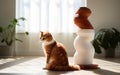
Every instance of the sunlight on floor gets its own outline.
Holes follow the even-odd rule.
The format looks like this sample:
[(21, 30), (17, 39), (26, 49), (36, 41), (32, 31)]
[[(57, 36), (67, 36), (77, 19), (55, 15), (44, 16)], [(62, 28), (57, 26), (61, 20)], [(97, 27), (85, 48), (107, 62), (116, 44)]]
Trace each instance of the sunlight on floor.
[[(99, 59), (95, 59), (95, 62), (99, 64), (100, 68), (111, 71), (120, 73), (120, 63), (113, 62), (105, 60)], [(120, 61), (119, 59), (118, 61)]]
[[(0, 69), (0, 73), (36, 73), (42, 70), (42, 67), (44, 67), (44, 63), (43, 65), (44, 62), (42, 61), (46, 59), (41, 60), (43, 59), (39, 58), (33, 58), (35, 59), (31, 58), (32, 59), (28, 58), (30, 59), (25, 58), (22, 58), (18, 60), (15, 58), (16, 59), (12, 58), (14, 59), (11, 58), (9, 59), (5, 59), (0, 61), (2, 62), (3, 60), (4, 63), (5, 65), (6, 67), (1, 69), (1, 67), (0, 66), (1, 71)], [(7, 64), (5, 64), (6, 62), (7, 63), (9, 64)], [(11, 63), (12, 63), (12, 65), (10, 64), (9, 63)], [(4, 61), (8, 60), (7, 61), (7, 62)], [(8, 68), (7, 65), (9, 66)], [(16, 62), (17, 60), (17, 64)], [(23, 60), (24, 59), (24, 62)], [(14, 61), (11, 61), (12, 60)]]
[(5, 59), (1, 58), (0, 61), (0, 65), (10, 62), (12, 62), (18, 60), (22, 58), (23, 58), (25, 57), (21, 57), (17, 58), (7, 58)]
[[(16, 58), (0, 59), (0, 73), (44, 73), (45, 75), (49, 75), (46, 73), (51, 73), (51, 75), (52, 75), (52, 72), (50, 72), (46, 70), (41, 69), (45, 66), (45, 58), (43, 57), (18, 57)], [(106, 72), (116, 73), (120, 74), (120, 63), (115, 62), (113, 61), (109, 61), (101, 59), (94, 59), (94, 63), (98, 64), (101, 69), (93, 70), (87, 70), (75, 71), (71, 71), (66, 73), (57, 72), (57, 74), (59, 73), (59, 75), (73, 75), (73, 74), (77, 75), (81, 74), (88, 75), (86, 74), (93, 75), (103, 75), (101, 74), (96, 74), (99, 73), (103, 72), (107, 73)], [(72, 61), (73, 63), (73, 58), (70, 57), (69, 60), (71, 65)]]

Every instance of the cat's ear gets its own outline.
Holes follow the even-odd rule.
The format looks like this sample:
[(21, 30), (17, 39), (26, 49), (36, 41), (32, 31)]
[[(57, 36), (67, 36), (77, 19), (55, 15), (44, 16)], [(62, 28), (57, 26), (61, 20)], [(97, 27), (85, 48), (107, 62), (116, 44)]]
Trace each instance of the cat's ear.
[(40, 38), (43, 34), (43, 31), (40, 31)]
[(41, 30), (40, 33), (43, 33)]

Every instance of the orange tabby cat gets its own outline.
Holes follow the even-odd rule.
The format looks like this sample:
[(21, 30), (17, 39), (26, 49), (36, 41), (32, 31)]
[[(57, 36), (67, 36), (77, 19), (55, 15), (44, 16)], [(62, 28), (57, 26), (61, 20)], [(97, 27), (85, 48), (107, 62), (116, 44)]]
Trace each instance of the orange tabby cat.
[(40, 40), (43, 42), (43, 49), (45, 50), (45, 54), (47, 58), (46, 61), (46, 67), (43, 69), (58, 71), (65, 71), (76, 70), (80, 70), (80, 67), (77, 65), (71, 65), (70, 67), (68, 60), (68, 58), (65, 47), (60, 43), (59, 43), (56, 41), (54, 39), (51, 34), (52, 33), (46, 32), (41, 32)]

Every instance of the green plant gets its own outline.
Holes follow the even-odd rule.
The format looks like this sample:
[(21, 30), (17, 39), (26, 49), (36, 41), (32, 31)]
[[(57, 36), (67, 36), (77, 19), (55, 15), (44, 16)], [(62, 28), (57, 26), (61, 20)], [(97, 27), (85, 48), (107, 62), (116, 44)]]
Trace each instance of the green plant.
[[(15, 17), (14, 19), (10, 21), (9, 25), (8, 25), (5, 27), (0, 27), (0, 39), (1, 43), (6, 43), (6, 45), (11, 46), (14, 40), (16, 40), (22, 42), (22, 40), (15, 38), (15, 34), (16, 26), (19, 25), (17, 26), (21, 25), (19, 23), (20, 19), (21, 21), (25, 21), (25, 18), (23, 17), (21, 17), (17, 19)], [(30, 33), (26, 32), (24, 33), (28, 35)]]
[(113, 28), (108, 29), (110, 28), (103, 28), (105, 29), (100, 29), (95, 35), (95, 37), (93, 41), (93, 45), (95, 49), (95, 52), (99, 54), (100, 53), (102, 53), (101, 48), (103, 48), (105, 50), (115, 49), (116, 47), (116, 45), (117, 47), (120, 42), (120, 33), (117, 29)]

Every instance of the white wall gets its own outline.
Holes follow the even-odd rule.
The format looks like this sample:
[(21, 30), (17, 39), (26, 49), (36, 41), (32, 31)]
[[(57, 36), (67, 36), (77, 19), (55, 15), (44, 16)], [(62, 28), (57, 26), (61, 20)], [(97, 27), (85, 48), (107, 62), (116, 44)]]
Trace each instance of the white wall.
[(97, 30), (101, 28), (108, 27), (114, 27), (118, 29), (119, 31), (120, 29), (120, 0), (87, 0), (87, 6), (92, 10), (92, 14), (90, 18), (91, 23), (92, 23), (95, 28), (95, 30)]
[(8, 25), (9, 21), (14, 18), (15, 18), (15, 0), (0, 0), (0, 26)]

